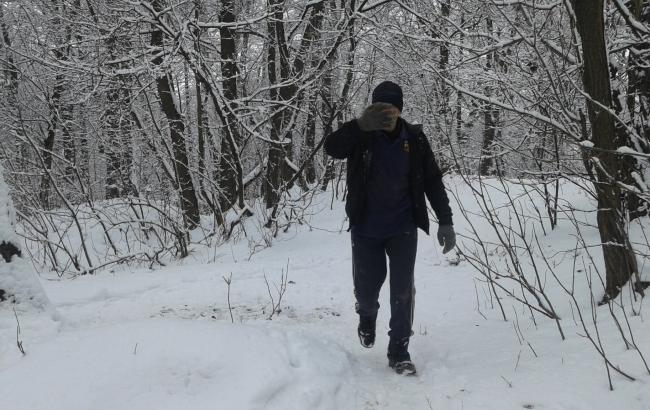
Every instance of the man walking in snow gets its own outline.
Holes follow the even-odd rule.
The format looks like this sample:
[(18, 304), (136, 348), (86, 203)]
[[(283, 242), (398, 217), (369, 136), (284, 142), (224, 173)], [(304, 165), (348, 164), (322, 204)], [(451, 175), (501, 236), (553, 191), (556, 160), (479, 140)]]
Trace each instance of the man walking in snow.
[(439, 219), (438, 240), (445, 254), (455, 247), (455, 236), (449, 202), (442, 179), (442, 174), (436, 162), (430, 145), (420, 126), (409, 124), (400, 117), (403, 106), (402, 89), (394, 82), (384, 81), (375, 88), (372, 95), (372, 103), (359, 118), (345, 123), (338, 130), (327, 136), (324, 149), (331, 156), (338, 159), (347, 159), (347, 183), (348, 191), (346, 208), (351, 230), (354, 292), (356, 299), (356, 310), (359, 315), (358, 335), (362, 346), (369, 348), (374, 345), (379, 293), (387, 275), (386, 254), (389, 260), (391, 312), (388, 353), (389, 366), (400, 374), (415, 374), (416, 370), (408, 351), (409, 338), (412, 334), (414, 299), (414, 268), (417, 245), (417, 228), (429, 233), (429, 223), (425, 195)]

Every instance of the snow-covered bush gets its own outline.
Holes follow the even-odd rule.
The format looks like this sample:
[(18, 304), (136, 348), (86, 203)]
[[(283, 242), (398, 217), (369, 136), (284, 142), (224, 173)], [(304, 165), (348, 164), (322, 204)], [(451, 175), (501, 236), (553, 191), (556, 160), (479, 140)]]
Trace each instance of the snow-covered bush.
[[(474, 177), (462, 176), (464, 183), (453, 190), (459, 207), (457, 219), (464, 218), (468, 223), (469, 231), (462, 233), (460, 255), (480, 273), (489, 305), (498, 311), (504, 320), (519, 322), (518, 306), (535, 326), (545, 320), (554, 320), (560, 339), (565, 340), (574, 337), (573, 329), (601, 356), (612, 388), (613, 384), (611, 374), (615, 373), (634, 381), (635, 370), (623, 368), (609, 357), (619, 344), (639, 357), (640, 371), (650, 372), (645, 356), (644, 344), (638, 343), (635, 335), (644, 325), (640, 312), (643, 301), (643, 288), (648, 282), (647, 273), (641, 272), (622, 289), (617, 298), (603, 299), (605, 292), (604, 259), (599, 250), (601, 242), (596, 221), (594, 193), (578, 180), (561, 180), (558, 186), (559, 196), (554, 204), (555, 217), (545, 209), (549, 204), (546, 200), (544, 182), (533, 180)], [(645, 267), (650, 251), (647, 229), (647, 216), (631, 222), (629, 228), (636, 255)]]
[(0, 303), (7, 305), (11, 302), (22, 310), (26, 310), (30, 307), (40, 310), (46, 310), (50, 304), (37, 277), (31, 264), (21, 257), (19, 242), (15, 230), (15, 213), (7, 186), (2, 175), (2, 169), (0, 166), (0, 249), (2, 253), (0, 260)]

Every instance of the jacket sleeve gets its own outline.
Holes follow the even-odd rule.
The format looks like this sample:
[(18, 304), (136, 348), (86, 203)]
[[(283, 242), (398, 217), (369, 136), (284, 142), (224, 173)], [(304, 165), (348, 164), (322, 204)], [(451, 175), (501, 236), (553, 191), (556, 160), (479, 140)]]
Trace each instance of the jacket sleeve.
[(425, 193), (427, 198), (438, 218), (440, 225), (453, 225), (452, 216), (452, 211), (449, 205), (449, 201), (444, 184), (442, 179), (443, 175), (436, 161), (430, 145), (425, 136), (421, 134), (422, 145), (423, 145), (424, 187)]
[(356, 120), (352, 120), (343, 124), (340, 128), (327, 136), (324, 144), (325, 152), (332, 157), (338, 159), (345, 159), (350, 156), (362, 137), (365, 133), (360, 129)]

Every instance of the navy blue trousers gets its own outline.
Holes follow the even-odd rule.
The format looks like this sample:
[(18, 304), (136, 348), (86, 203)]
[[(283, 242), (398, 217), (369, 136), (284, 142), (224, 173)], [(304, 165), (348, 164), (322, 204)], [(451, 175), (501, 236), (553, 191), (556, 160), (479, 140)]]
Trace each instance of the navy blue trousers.
[(417, 229), (413, 231), (402, 233), (386, 238), (371, 238), (352, 233), (352, 250), (354, 293), (356, 298), (356, 310), (360, 316), (376, 319), (379, 306), (378, 302), (380, 291), (388, 273), (386, 260), (388, 256), (390, 275), (390, 294), (391, 314), (389, 335), (392, 340), (400, 340), (412, 336), (415, 291), (414, 284), (414, 270), (417, 248)]

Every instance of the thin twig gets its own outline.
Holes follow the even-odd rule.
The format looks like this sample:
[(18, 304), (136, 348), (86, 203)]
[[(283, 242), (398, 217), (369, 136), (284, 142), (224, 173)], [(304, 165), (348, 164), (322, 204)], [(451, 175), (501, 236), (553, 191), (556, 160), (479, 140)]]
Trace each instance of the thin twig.
[(227, 279), (224, 275), (223, 279), (227, 285), (227, 300), (229, 312), (231, 319), (231, 323), (234, 323), (234, 318), (231, 303), (231, 299), (230, 297), (231, 291), (232, 275), (232, 271)]
[(21, 332), (20, 324), (16, 310), (13, 307), (13, 310), (17, 324), (16, 337), (16, 343), (18, 348), (24, 357), (26, 353), (24, 349), (23, 342), (20, 338)]

